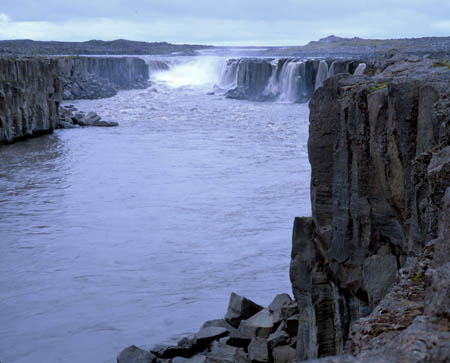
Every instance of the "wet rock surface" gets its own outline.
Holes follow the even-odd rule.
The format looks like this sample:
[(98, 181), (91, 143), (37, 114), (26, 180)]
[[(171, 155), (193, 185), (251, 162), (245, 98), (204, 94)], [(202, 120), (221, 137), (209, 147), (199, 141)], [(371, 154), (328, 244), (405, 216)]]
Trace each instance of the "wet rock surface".
[(59, 121), (57, 128), (71, 128), (92, 126), (107, 127), (111, 127), (120, 125), (116, 122), (110, 121), (102, 121), (100, 116), (94, 112), (90, 112), (86, 113), (78, 110), (71, 105), (68, 106), (60, 107), (59, 112), (60, 116)]

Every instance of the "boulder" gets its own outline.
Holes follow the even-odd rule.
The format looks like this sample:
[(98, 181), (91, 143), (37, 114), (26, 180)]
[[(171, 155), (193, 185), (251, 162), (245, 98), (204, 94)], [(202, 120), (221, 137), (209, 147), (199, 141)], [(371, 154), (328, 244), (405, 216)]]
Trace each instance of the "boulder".
[(116, 122), (108, 121), (94, 121), (91, 125), (91, 126), (104, 127), (114, 127), (120, 125)]
[(133, 345), (126, 348), (121, 352), (117, 358), (117, 363), (151, 363), (156, 362), (156, 357), (149, 352), (141, 349)]
[(229, 331), (226, 328), (210, 326), (211, 327), (203, 327), (194, 337), (196, 349), (200, 350), (205, 347), (212, 342), (228, 335), (229, 335)]
[(230, 336), (228, 340), (227, 339), (227, 344), (235, 347), (247, 349), (250, 342), (252, 338), (250, 332), (246, 331), (242, 331), (238, 329), (233, 329), (230, 334)]
[(58, 125), (58, 127), (63, 129), (76, 128), (77, 126), (72, 123), (65, 121), (60, 121)]
[(249, 363), (247, 355), (243, 349), (224, 344), (221, 342), (217, 342), (217, 346), (213, 347), (211, 353), (207, 354), (205, 361), (207, 363)]
[(214, 327), (220, 327), (225, 328), (229, 330), (232, 328), (224, 319), (218, 319), (214, 320), (209, 320), (204, 323), (201, 328)]
[(272, 313), (266, 308), (246, 320), (241, 321), (239, 327), (239, 331), (245, 336), (253, 338), (256, 337), (264, 338), (268, 338), (269, 336), (275, 329), (274, 319)]
[(285, 363), (296, 362), (296, 350), (293, 348), (289, 346), (283, 345), (285, 346), (278, 346), (274, 348), (272, 352), (273, 362), (276, 363)]
[(293, 301), (289, 295), (285, 293), (281, 294), (279, 294), (274, 298), (272, 302), (269, 306), (269, 310), (272, 312), (276, 311), (277, 310), (281, 310), (282, 307), (289, 304), (293, 303)]
[(252, 340), (248, 348), (248, 356), (251, 362), (269, 362), (269, 352), (268, 347), (267, 340), (260, 338), (257, 337), (253, 339)]
[(238, 295), (233, 292), (230, 297), (227, 313), (225, 319), (230, 325), (236, 328), (238, 327), (241, 321), (249, 318), (263, 309), (263, 307), (244, 297)]
[(283, 321), (279, 326), (276, 331), (269, 336), (267, 341), (268, 345), (271, 350), (276, 347), (280, 345), (284, 345), (288, 344), (290, 340), (290, 336), (289, 335), (286, 331), (286, 325)]
[(196, 353), (192, 348), (187, 348), (182, 346), (176, 345), (178, 346), (169, 346), (160, 345), (153, 347), (150, 351), (157, 357), (163, 359), (168, 359), (178, 357), (182, 357), (186, 358), (190, 357)]
[(278, 294), (269, 306), (269, 311), (273, 313), (275, 322), (278, 322), (282, 320), (285, 320), (291, 316), (296, 314), (298, 311), (298, 306), (291, 298), (288, 294)]
[(206, 361), (206, 356), (204, 355), (199, 354), (191, 358), (188, 358), (176, 357), (171, 360), (171, 363), (205, 363)]

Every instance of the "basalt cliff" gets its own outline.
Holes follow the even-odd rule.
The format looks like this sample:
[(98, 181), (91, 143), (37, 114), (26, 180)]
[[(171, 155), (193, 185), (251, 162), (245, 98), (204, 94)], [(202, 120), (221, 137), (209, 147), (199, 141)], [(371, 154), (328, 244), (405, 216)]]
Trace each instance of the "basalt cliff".
[[(0, 144), (7, 143), (51, 132), (59, 126), (60, 114), (59, 106), (62, 100), (89, 98), (90, 99), (114, 96), (120, 89), (141, 88), (148, 86), (149, 66), (142, 59), (129, 57), (51, 57), (0, 57)], [(164, 64), (152, 64), (156, 66), (164, 66)]]
[(314, 94), (310, 102), (310, 133), (308, 145), (311, 175), (312, 218), (295, 218), (291, 267), (291, 280), (299, 311), (299, 326), (297, 338), (297, 360), (302, 361), (319, 357), (348, 354), (323, 360), (333, 362), (400, 362), (446, 362), (450, 357), (450, 289), (449, 285), (450, 205), (450, 71), (448, 62), (413, 57), (409, 59), (385, 59), (378, 61), (376, 75), (372, 77), (362, 76), (338, 75), (327, 80)]

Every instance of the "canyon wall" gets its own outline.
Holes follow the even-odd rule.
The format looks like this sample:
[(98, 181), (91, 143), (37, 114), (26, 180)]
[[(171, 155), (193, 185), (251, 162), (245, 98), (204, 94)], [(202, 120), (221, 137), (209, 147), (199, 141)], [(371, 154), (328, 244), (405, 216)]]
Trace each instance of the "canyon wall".
[(78, 99), (92, 99), (110, 97), (114, 96), (118, 90), (144, 88), (148, 87), (149, 72), (149, 68), (143, 59), (132, 57), (60, 57), (58, 60), (61, 75), (64, 81), (64, 90), (63, 99), (67, 100)]
[[(370, 356), (365, 347), (372, 338), (380, 339), (388, 333), (391, 340), (395, 335), (386, 321), (375, 329), (380, 319), (373, 316), (376, 307), (380, 302), (386, 306), (402, 305), (407, 301), (388, 294), (395, 283), (404, 283), (400, 291), (422, 283), (426, 293), (414, 295), (408, 303), (416, 307), (414, 313), (396, 312), (411, 319), (397, 330), (408, 329), (420, 317), (431, 319), (427, 328), (432, 331), (436, 316), (445, 316), (447, 331), (449, 318), (448, 287), (449, 264), (448, 201), (443, 197), (450, 194), (450, 70), (447, 63), (415, 58), (379, 64), (375, 77), (341, 74), (325, 80), (323, 86), (316, 90), (310, 102), (310, 133), (308, 147), (312, 171), (311, 186), (312, 218), (295, 218), (291, 267), (290, 272), (294, 295), (299, 307), (299, 327), (297, 339), (297, 357), (299, 361), (344, 353), (346, 345), (349, 353)], [(363, 344), (351, 341), (362, 333), (356, 329), (359, 319), (366, 317), (373, 328)], [(441, 337), (433, 347), (448, 349), (448, 340)], [(398, 337), (405, 351), (416, 349)], [(426, 297), (433, 308), (424, 309)], [(441, 251), (423, 255), (428, 243), (428, 250)], [(415, 276), (405, 272), (417, 271), (420, 265), (422, 269)], [(423, 349), (423, 355), (429, 357), (431, 350)], [(431, 273), (433, 263), (439, 272)], [(391, 304), (385, 301), (387, 295), (391, 298)], [(347, 357), (337, 361), (349, 361)]]
[[(128, 57), (0, 57), (0, 144), (12, 142), (29, 137), (52, 132), (59, 125), (59, 106), (62, 100), (87, 98), (88, 99), (100, 98), (113, 96), (121, 89), (143, 88), (148, 87), (149, 67), (143, 59)], [(154, 62), (150, 66), (157, 69), (167, 67), (166, 63)]]
[(7, 143), (33, 136), (46, 133), (51, 133), (59, 121), (59, 106), (62, 98), (63, 88), (63, 82), (60, 76), (58, 61), (54, 59), (44, 58), (30, 58), (0, 57), (0, 144)]

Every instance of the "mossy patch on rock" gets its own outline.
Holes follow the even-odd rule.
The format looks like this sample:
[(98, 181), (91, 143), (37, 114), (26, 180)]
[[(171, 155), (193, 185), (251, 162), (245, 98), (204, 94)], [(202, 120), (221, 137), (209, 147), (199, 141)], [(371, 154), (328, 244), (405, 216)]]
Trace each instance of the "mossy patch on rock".
[(439, 62), (434, 62), (432, 66), (435, 68), (446, 67), (449, 69), (450, 69), (450, 61), (437, 61)]
[(385, 82), (381, 82), (376, 85), (376, 86), (368, 88), (368, 92), (369, 94), (374, 92), (388, 87), (388, 84)]

